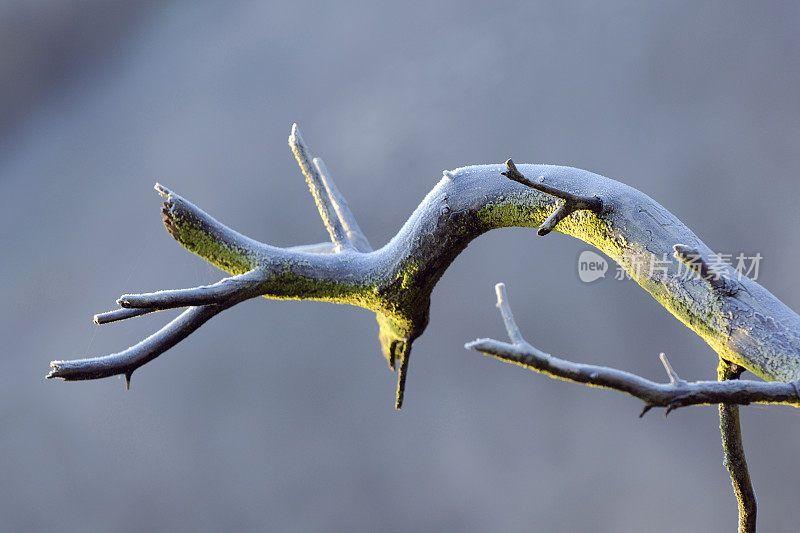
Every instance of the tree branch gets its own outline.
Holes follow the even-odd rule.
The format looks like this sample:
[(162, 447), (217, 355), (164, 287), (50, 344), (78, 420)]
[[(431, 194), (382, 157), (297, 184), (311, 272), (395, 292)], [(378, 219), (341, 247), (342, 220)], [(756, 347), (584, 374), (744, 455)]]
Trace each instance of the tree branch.
[(368, 252), (372, 250), (366, 238), (360, 229), (345, 200), (338, 190), (322, 160), (318, 158), (312, 158), (299, 130), (297, 124), (293, 124), (289, 140), (290, 147), (304, 175), (321, 217), (336, 249), (351, 248), (361, 252)]
[[(682, 259), (673, 257), (675, 243), (682, 243), (731, 280), (734, 270), (723, 263), (677, 218), (642, 192), (610, 179), (576, 168), (548, 165), (475, 165), (447, 171), (391, 241), (379, 249), (372, 250), (321, 160), (313, 160), (295, 125), (289, 140), (333, 243), (284, 248), (264, 244), (235, 232), (180, 196), (156, 183), (157, 192), (166, 197), (162, 211), (166, 230), (187, 249), (234, 276), (244, 276), (253, 284), (243, 288), (230, 281), (205, 287), (139, 295), (125, 295), (122, 305), (140, 307), (98, 314), (100, 324), (120, 320), (167, 307), (194, 305), (183, 319), (146, 340), (146, 357), (141, 347), (109, 356), (86, 360), (72, 366), (62, 361), (54, 362), (50, 378), (87, 379), (129, 372), (133, 364), (154, 358), (219, 311), (252, 296), (329, 301), (359, 306), (375, 312), (382, 352), (392, 370), (399, 366), (397, 405), (401, 404), (411, 346), (427, 327), (432, 289), (454, 259), (475, 237), (495, 228), (514, 226), (550, 229), (579, 238), (608, 255), (670, 312), (709, 343), (720, 356), (768, 380), (789, 381), (800, 379), (800, 317), (757, 283), (745, 277), (736, 280), (736, 291), (722, 291), (700, 274), (686, 278)], [(730, 385), (719, 384), (720, 390), (732, 395)], [(796, 403), (787, 391), (786, 403)], [(723, 401), (716, 396), (707, 400), (712, 403)], [(529, 181), (522, 173), (539, 178)]]
[(117, 321), (125, 320), (131, 318), (158, 311), (158, 309), (152, 308), (148, 308), (128, 309), (122, 308), (94, 315), (93, 320), (95, 324), (100, 325)]
[(207, 321), (226, 308), (215, 305), (191, 307), (154, 334), (126, 350), (101, 357), (64, 361), (54, 361), (50, 362), (51, 370), (47, 378), (60, 378), (67, 381), (93, 379), (122, 374), (126, 376), (126, 387), (130, 387), (131, 376), (136, 369), (152, 360), (185, 338)]
[(182, 307), (221, 304), (233, 297), (239, 296), (239, 301), (260, 295), (257, 290), (263, 275), (257, 268), (243, 274), (223, 279), (212, 285), (202, 286), (186, 289), (166, 290), (150, 293), (122, 295), (116, 302), (123, 308), (162, 310)]
[[(738, 507), (738, 533), (755, 533), (756, 529), (757, 504), (754, 490), (750, 478), (741, 436), (741, 430), (739, 414), (739, 406), (734, 404), (719, 404), (720, 427), (724, 454), (724, 464), (730, 475)], [(738, 380), (744, 369), (721, 359), (718, 368), (718, 381)]]
[(551, 186), (544, 183), (531, 181), (518, 171), (512, 159), (508, 159), (505, 164), (508, 171), (501, 173), (512, 180), (554, 197), (564, 200), (563, 205), (556, 209), (544, 222), (537, 231), (538, 236), (544, 236), (550, 233), (558, 223), (575, 211), (585, 209), (598, 214), (602, 212), (603, 205), (602, 200), (596, 196), (591, 197), (574, 194)]
[(645, 403), (641, 416), (654, 407), (666, 407), (665, 416), (674, 409), (691, 405), (768, 403), (800, 406), (797, 383), (742, 381), (706, 381), (688, 382), (680, 378), (672, 368), (664, 354), (660, 356), (669, 377), (670, 383), (657, 383), (627, 372), (607, 367), (581, 364), (558, 358), (537, 349), (525, 341), (516, 325), (507, 298), (504, 284), (498, 282), (496, 286), (497, 304), (512, 343), (507, 343), (491, 339), (480, 339), (467, 343), (465, 347), (505, 361), (521, 365), (531, 370), (564, 380), (622, 391), (641, 400)]

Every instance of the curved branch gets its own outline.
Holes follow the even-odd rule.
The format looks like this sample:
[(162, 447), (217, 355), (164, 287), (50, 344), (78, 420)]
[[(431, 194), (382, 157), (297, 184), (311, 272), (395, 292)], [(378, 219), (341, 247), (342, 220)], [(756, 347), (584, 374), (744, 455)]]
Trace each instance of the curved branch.
[[(427, 327), (431, 292), (449, 265), (471, 240), (491, 229), (513, 226), (551, 229), (581, 239), (609, 256), (670, 312), (709, 343), (721, 358), (739, 365), (768, 380), (791, 381), (800, 379), (800, 317), (757, 283), (745, 277), (740, 277), (672, 214), (642, 192), (615, 181), (584, 170), (554, 165), (475, 165), (448, 171), (389, 243), (371, 252), (344, 200), (321, 162), (313, 163), (298, 131), (294, 128), (292, 146), (335, 245), (283, 248), (263, 244), (231, 230), (180, 196), (157, 184), (156, 188), (166, 199), (163, 211), (166, 229), (184, 247), (234, 276), (257, 270), (259, 278), (256, 288), (246, 294), (276, 298), (321, 300), (360, 306), (376, 313), (382, 351), (392, 369), (398, 360), (404, 369), (413, 342)], [(673, 257), (675, 244), (683, 244), (733, 284), (729, 290), (720, 290), (701, 275), (685, 277), (683, 259)], [(167, 299), (178, 305), (210, 301), (195, 295), (203, 290), (170, 292)], [(109, 374), (104, 362), (100, 373), (88, 363), (82, 366), (86, 379)], [(116, 320), (139, 315), (120, 311), (100, 315), (102, 320)], [(400, 372), (398, 399), (402, 399), (406, 373)], [(135, 303), (152, 309), (151, 294)], [(524, 175), (538, 176), (534, 182)]]
[(490, 339), (479, 339), (466, 344), (465, 348), (475, 350), (507, 362), (518, 364), (531, 370), (564, 380), (621, 391), (642, 400), (645, 404), (641, 416), (654, 407), (666, 407), (665, 415), (677, 408), (693, 405), (766, 403), (800, 406), (800, 394), (797, 383), (742, 381), (708, 381), (688, 382), (678, 377), (663, 353), (660, 357), (669, 377), (670, 383), (657, 383), (631, 373), (607, 367), (575, 363), (549, 355), (533, 347), (524, 340), (515, 323), (507, 298), (504, 284), (498, 283), (496, 287), (497, 303), (512, 344)]
[(51, 370), (46, 378), (60, 378), (68, 381), (94, 379), (124, 374), (126, 378), (126, 387), (130, 387), (131, 376), (136, 369), (154, 359), (186, 337), (215, 315), (222, 311), (225, 307), (210, 305), (211, 306), (191, 307), (154, 334), (133, 346), (120, 352), (101, 357), (64, 361), (54, 361), (50, 363)]

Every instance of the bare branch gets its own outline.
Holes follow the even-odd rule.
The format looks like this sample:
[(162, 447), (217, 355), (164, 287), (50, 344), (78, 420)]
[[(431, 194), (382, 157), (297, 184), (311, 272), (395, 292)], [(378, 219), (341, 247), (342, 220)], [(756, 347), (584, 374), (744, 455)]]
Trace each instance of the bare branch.
[[(492, 229), (513, 226), (551, 229), (576, 237), (598, 248), (619, 264), (664, 307), (709, 343), (724, 359), (743, 366), (764, 379), (788, 382), (800, 379), (800, 317), (757, 283), (743, 276), (737, 283), (740, 290), (733, 295), (684, 276), (680, 259), (658, 270), (643, 268), (672, 255), (675, 243), (684, 243), (716, 267), (712, 252), (676, 217), (643, 193), (613, 180), (580, 169), (550, 165), (475, 165), (448, 171), (392, 239), (381, 248), (370, 252), (357, 225), (320, 160), (314, 162), (295, 127), (291, 142), (333, 236), (334, 245), (281, 248), (264, 244), (233, 231), (178, 195), (157, 184), (156, 189), (166, 198), (163, 211), (165, 228), (182, 246), (234, 276), (257, 270), (255, 287), (227, 296), (227, 284), (125, 298), (125, 304), (148, 308), (215, 303), (217, 311), (250, 296), (315, 300), (356, 305), (376, 313), (382, 351), (392, 369), (406, 365), (412, 344), (427, 327), (431, 292), (454, 258), (475, 238)], [(115, 321), (146, 312), (118, 310), (98, 315), (99, 322)], [(85, 379), (111, 374), (80, 364)], [(733, 268), (720, 264), (721, 274), (732, 279)], [(405, 369), (398, 378), (400, 400), (406, 374)], [(553, 214), (554, 196), (565, 203)], [(534, 182), (522, 175), (539, 176)], [(61, 370), (69, 366), (59, 361)]]
[(227, 227), (190, 202), (156, 182), (154, 187), (160, 195), (166, 197), (162, 209), (163, 223), (170, 235), (187, 249), (225, 271), (235, 275), (244, 273), (257, 267), (264, 257), (268, 257), (274, 249), (264, 244), (249, 238)]
[(223, 279), (212, 285), (176, 290), (164, 290), (152, 293), (134, 294), (127, 294), (120, 297), (117, 302), (122, 308), (152, 308), (156, 310), (161, 310), (182, 307), (207, 305), (223, 303), (230, 298), (239, 295), (238, 301), (259, 295), (255, 291), (264, 276), (257, 268), (243, 274)]
[[(724, 454), (724, 464), (730, 475), (735, 496), (737, 500), (739, 516), (738, 533), (755, 533), (756, 529), (757, 503), (753, 487), (750, 478), (741, 436), (741, 429), (738, 405), (730, 404), (719, 404), (720, 427)], [(721, 359), (718, 368), (718, 381), (738, 380), (744, 369)]]
[(93, 318), (94, 323), (99, 325), (124, 320), (158, 311), (158, 309), (152, 308), (146, 308), (130, 309), (122, 308), (98, 314), (95, 314)]
[(659, 355), (660, 360), (664, 366), (670, 380), (670, 384), (686, 384), (686, 381), (679, 377), (678, 375), (672, 367), (666, 355), (662, 351)]
[(512, 180), (554, 197), (564, 200), (564, 204), (558, 208), (546, 219), (537, 232), (541, 237), (550, 233), (559, 222), (577, 210), (589, 210), (598, 214), (602, 212), (603, 206), (602, 200), (596, 196), (585, 196), (577, 195), (543, 183), (532, 181), (519, 172), (512, 160), (508, 159), (505, 164), (508, 171), (501, 173)]
[(666, 359), (661, 357), (671, 381), (665, 384), (651, 381), (631, 373), (607, 367), (575, 363), (549, 355), (528, 344), (519, 334), (508, 306), (504, 285), (497, 284), (498, 302), (506, 327), (512, 339), (512, 344), (490, 339), (479, 339), (464, 345), (468, 349), (472, 349), (508, 362), (518, 364), (537, 372), (569, 381), (617, 390), (631, 395), (645, 402), (645, 408), (640, 416), (653, 407), (666, 407), (668, 412), (677, 408), (692, 405), (706, 405), (722, 403), (739, 404), (764, 403), (800, 406), (800, 399), (794, 383), (743, 381), (709, 381), (687, 382), (679, 378)]
[(115, 375), (124, 374), (129, 389), (131, 376), (135, 370), (158, 356), (182, 340), (215, 315), (222, 311), (225, 307), (213, 305), (189, 308), (156, 333), (124, 351), (101, 357), (64, 361), (54, 361), (50, 363), (51, 370), (46, 378), (60, 378), (68, 381), (103, 378)]
[(358, 252), (368, 252), (372, 251), (372, 247), (358, 225), (345, 199), (341, 194), (338, 189), (322, 159), (316, 156), (313, 160), (314, 165), (325, 187), (328, 198), (345, 233), (348, 241)]
[(320, 215), (334, 245), (339, 249), (352, 247), (348, 238), (346, 230), (337, 213), (321, 173), (312, 161), (312, 157), (302, 137), (297, 124), (293, 124), (289, 140), (289, 145), (306, 179), (307, 184), (317, 206)]
[(527, 344), (524, 340), (520, 331), (516, 324), (512, 311), (508, 302), (504, 283), (496, 283), (495, 289), (497, 300), (496, 306), (500, 311), (503, 320), (509, 337), (513, 344), (521, 346)]

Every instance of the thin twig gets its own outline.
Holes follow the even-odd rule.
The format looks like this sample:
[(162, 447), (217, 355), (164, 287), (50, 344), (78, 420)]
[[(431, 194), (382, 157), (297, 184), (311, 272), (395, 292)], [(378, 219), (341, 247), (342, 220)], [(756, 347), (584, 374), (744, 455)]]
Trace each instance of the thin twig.
[[(720, 426), (724, 456), (724, 464), (730, 475), (735, 496), (737, 500), (739, 517), (738, 522), (738, 533), (754, 533), (756, 529), (757, 503), (755, 493), (751, 482), (742, 441), (739, 411), (739, 406), (732, 404), (719, 404), (719, 410)], [(736, 365), (720, 359), (718, 370), (718, 377), (719, 381), (732, 380), (738, 380), (744, 369)]]
[(226, 308), (221, 306), (211, 305), (212, 306), (191, 307), (154, 334), (126, 350), (101, 357), (64, 361), (54, 361), (50, 363), (51, 370), (46, 378), (60, 378), (68, 381), (103, 378), (124, 373), (129, 388), (131, 376), (135, 370), (158, 356), (182, 340), (215, 315)]
[(500, 310), (509, 338), (514, 345), (522, 346), (526, 344), (518, 327), (515, 320), (507, 298), (505, 286), (502, 282), (495, 285), (495, 291), (497, 299), (496, 307)]
[(519, 332), (508, 304), (504, 284), (497, 284), (498, 304), (509, 336), (512, 340), (511, 344), (491, 339), (479, 339), (466, 344), (466, 349), (472, 349), (508, 362), (518, 364), (537, 372), (569, 381), (617, 390), (632, 395), (646, 403), (640, 417), (653, 407), (667, 407), (666, 414), (677, 408), (692, 405), (707, 405), (723, 403), (739, 404), (760, 403), (800, 405), (800, 398), (793, 382), (720, 381), (707, 381), (687, 382), (679, 378), (667, 361), (665, 365), (670, 383), (657, 383), (631, 373), (607, 367), (575, 363), (545, 353), (528, 344)]
[[(133, 294), (122, 295), (116, 302), (123, 308), (150, 308), (161, 310), (182, 307), (208, 305), (222, 303), (233, 296), (245, 294), (255, 288), (263, 278), (263, 274), (257, 269), (255, 269), (243, 274), (223, 279), (214, 284), (185, 289), (165, 290), (151, 293)], [(257, 292), (253, 292), (252, 297), (257, 296)]]
[(563, 200), (564, 204), (557, 208), (544, 222), (537, 231), (538, 235), (543, 236), (551, 232), (559, 222), (577, 210), (589, 210), (599, 214), (603, 208), (602, 200), (596, 196), (591, 197), (578, 195), (538, 182), (533, 181), (525, 177), (517, 168), (512, 159), (508, 159), (505, 164), (508, 171), (500, 173), (512, 180), (536, 190)]
[(373, 250), (366, 237), (360, 228), (345, 199), (338, 189), (329, 171), (321, 158), (316, 157), (312, 160), (326, 190), (328, 198), (345, 232), (348, 241), (358, 252), (369, 252)]
[(338, 249), (347, 248), (352, 248), (345, 228), (338, 216), (322, 177), (317, 167), (312, 161), (312, 157), (303, 139), (297, 124), (293, 124), (289, 140), (289, 145), (306, 179), (307, 184), (317, 206), (320, 215), (332, 241)]
[(400, 365), (398, 371), (398, 378), (396, 394), (396, 401), (395, 406), (397, 410), (401, 410), (403, 403), (410, 356), (410, 352), (411, 344), (405, 341), (399, 354), (400, 358)]
[(120, 321), (135, 317), (140, 316), (158, 311), (160, 309), (152, 308), (144, 308), (132, 309), (122, 308), (94, 315), (93, 319), (94, 323), (100, 325), (117, 321)]

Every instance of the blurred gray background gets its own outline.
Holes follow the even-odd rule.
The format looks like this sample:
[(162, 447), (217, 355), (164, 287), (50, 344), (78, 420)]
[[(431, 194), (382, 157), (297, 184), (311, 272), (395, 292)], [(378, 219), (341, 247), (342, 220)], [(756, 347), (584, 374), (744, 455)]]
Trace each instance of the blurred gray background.
[[(123, 2), (41, 1), (0, 3), (0, 208), (2, 283), (0, 287), (0, 516), (7, 531), (520, 531), (732, 531), (737, 512), (721, 457), (716, 408), (700, 407), (637, 418), (641, 403), (621, 394), (555, 381), (462, 349), (475, 337), (506, 335), (494, 306), (493, 284), (505, 281), (523, 334), (542, 349), (579, 361), (610, 365), (665, 381), (657, 355), (663, 350), (686, 379), (715, 379), (714, 352), (631, 281), (579, 282), (575, 263), (584, 243), (556, 234), (540, 239), (532, 230), (497, 230), (477, 239), (455, 262), (434, 291), (430, 327), (415, 345), (403, 412), (393, 411), (395, 379), (379, 353), (374, 315), (359, 309), (320, 303), (252, 300), (229, 310), (136, 374), (128, 393), (121, 378), (74, 383), (44, 380), (49, 361), (115, 352), (158, 330), (175, 312), (95, 327), (90, 316), (112, 308), (119, 294), (212, 283), (224, 275), (177, 245), (163, 229), (153, 183), (158, 179), (243, 234), (281, 246), (325, 241), (326, 234), (286, 144), (291, 122), (298, 121), (312, 150), (324, 158), (373, 245), (385, 244), (448, 167), (505, 161), (556, 163), (589, 169), (640, 188), (676, 214), (716, 251), (763, 254), (759, 281), (791, 307), (800, 309), (797, 279), (800, 169), (800, 7), (790, 2), (399, 2)], [(764, 531), (794, 531), (800, 518), (796, 495), (800, 412), (786, 407), (743, 408), (743, 430)]]

